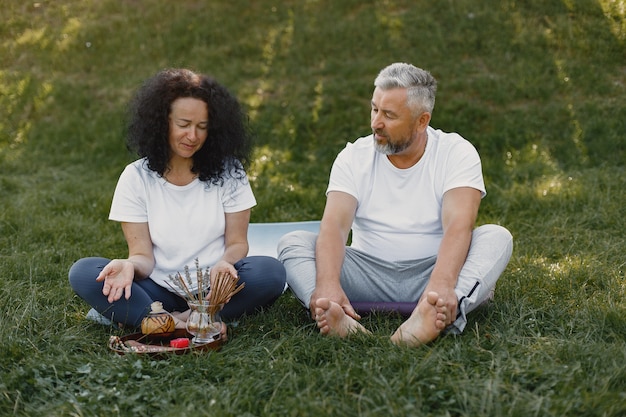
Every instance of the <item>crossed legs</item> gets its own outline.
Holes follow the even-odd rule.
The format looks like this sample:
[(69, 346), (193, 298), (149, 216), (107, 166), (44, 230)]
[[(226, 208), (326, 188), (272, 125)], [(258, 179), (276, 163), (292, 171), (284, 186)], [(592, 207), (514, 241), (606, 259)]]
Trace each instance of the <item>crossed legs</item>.
[[(429, 292), (415, 308), (410, 316), (391, 337), (392, 342), (400, 345), (417, 346), (434, 341), (443, 331), (457, 333), (462, 332), (467, 321), (466, 314), (476, 308), (489, 298), (500, 275), (506, 267), (512, 252), (512, 237), (506, 229), (495, 225), (484, 225), (474, 230), (472, 242), (466, 263), (459, 277), (456, 289), (458, 300), (457, 317), (452, 318), (454, 323), (446, 329), (444, 322), (449, 322), (448, 311), (437, 293)], [(341, 285), (349, 298), (355, 301), (390, 302), (407, 302), (420, 298), (427, 284), (435, 258), (407, 262), (389, 263), (353, 250), (347, 250), (342, 271)], [(294, 232), (283, 237), (278, 245), (279, 259), (285, 265), (289, 287), (305, 307), (309, 307), (310, 298), (315, 288), (315, 245), (316, 235), (309, 232)], [(327, 299), (318, 299), (313, 315), (321, 334), (345, 337), (356, 332), (370, 333), (358, 321), (345, 314), (341, 306)], [(380, 280), (381, 275), (387, 279)]]

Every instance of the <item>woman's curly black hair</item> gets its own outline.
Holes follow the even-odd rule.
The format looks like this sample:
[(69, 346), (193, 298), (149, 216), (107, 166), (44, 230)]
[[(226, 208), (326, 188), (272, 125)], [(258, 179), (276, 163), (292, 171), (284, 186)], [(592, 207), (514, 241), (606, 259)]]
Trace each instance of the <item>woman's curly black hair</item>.
[(128, 149), (147, 159), (148, 167), (162, 176), (167, 169), (170, 157), (169, 136), (169, 118), (172, 103), (179, 98), (194, 98), (207, 102), (208, 112), (208, 134), (205, 143), (193, 156), (192, 172), (196, 173), (200, 180), (217, 184), (223, 183), (225, 174), (243, 179), (250, 158), (251, 146), (251, 137), (245, 116), (237, 99), (224, 87), (211, 77), (193, 72), (187, 69), (164, 69), (146, 81), (130, 103), (127, 130), (127, 145)]

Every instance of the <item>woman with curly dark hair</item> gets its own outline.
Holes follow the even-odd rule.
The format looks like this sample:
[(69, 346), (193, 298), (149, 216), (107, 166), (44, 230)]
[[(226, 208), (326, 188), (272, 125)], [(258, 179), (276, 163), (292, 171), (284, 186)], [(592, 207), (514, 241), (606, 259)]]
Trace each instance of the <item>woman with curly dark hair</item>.
[[(224, 319), (234, 318), (271, 304), (281, 295), (285, 287), (285, 272), (282, 264), (272, 257), (255, 256), (246, 257), (248, 251), (247, 232), (251, 209), (256, 203), (245, 171), (251, 148), (246, 119), (236, 98), (224, 87), (211, 78), (185, 69), (168, 69), (160, 72), (145, 82), (130, 103), (127, 144), (140, 158), (126, 167), (120, 177), (114, 194), (109, 219), (120, 222), (129, 250), (128, 258), (111, 260), (99, 257), (83, 258), (70, 268), (69, 279), (74, 291), (106, 319), (137, 327), (150, 310), (151, 303), (159, 300), (167, 311), (184, 313), (188, 308), (186, 301), (175, 289), (170, 277), (183, 270), (185, 266), (194, 267), (196, 258), (202, 271), (210, 267), (211, 280), (219, 273), (230, 273), (246, 286), (224, 306), (221, 315)], [(175, 314), (178, 327), (184, 327), (184, 314)]]

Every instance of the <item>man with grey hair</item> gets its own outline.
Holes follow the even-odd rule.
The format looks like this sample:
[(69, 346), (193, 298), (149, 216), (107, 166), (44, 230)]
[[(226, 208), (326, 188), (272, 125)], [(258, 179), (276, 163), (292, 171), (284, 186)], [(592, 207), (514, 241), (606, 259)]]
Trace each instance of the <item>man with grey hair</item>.
[[(372, 134), (347, 144), (337, 157), (331, 170), (326, 203), (319, 234), (301, 231), (285, 235), (278, 244), (279, 258), (286, 268), (288, 286), (313, 316), (321, 333), (343, 337), (358, 331), (369, 333), (359, 322), (360, 317), (353, 305), (395, 306), (409, 304), (408, 318), (391, 337), (392, 343), (415, 346), (434, 341), (443, 331), (461, 333), (465, 327), (468, 313), (492, 297), (496, 282), (508, 263), (512, 252), (512, 236), (506, 229), (497, 225), (485, 225), (475, 228), (480, 201), (486, 194), (479, 155), (473, 145), (456, 133), (446, 133), (429, 126), (434, 105), (437, 82), (429, 72), (406, 63), (395, 63), (383, 69), (376, 78), (371, 105), (371, 122)], [(352, 231), (351, 246), (345, 246)]]

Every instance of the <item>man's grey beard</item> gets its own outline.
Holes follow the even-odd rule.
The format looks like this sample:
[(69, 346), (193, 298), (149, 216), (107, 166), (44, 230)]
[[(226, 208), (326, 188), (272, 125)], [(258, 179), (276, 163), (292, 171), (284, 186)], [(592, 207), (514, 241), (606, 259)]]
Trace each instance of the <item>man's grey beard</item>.
[(382, 154), (387, 155), (393, 155), (401, 152), (405, 150), (410, 146), (413, 141), (411, 140), (399, 143), (392, 143), (387, 140), (386, 144), (382, 144), (375, 140), (374, 139), (374, 143), (376, 151)]

